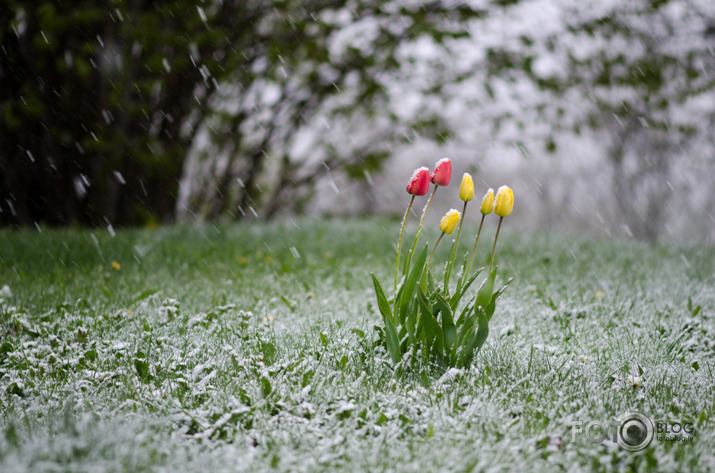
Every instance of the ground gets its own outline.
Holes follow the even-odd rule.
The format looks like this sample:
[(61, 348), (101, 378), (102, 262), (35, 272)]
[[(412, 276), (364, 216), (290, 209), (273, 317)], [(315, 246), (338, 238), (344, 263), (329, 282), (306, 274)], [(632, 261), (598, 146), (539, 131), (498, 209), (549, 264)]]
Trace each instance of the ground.
[[(1, 230), (0, 240), (0, 471), (532, 471), (711, 471), (715, 469), (715, 247), (653, 245), (623, 240), (593, 241), (567, 235), (518, 233), (505, 222), (497, 258), (501, 279), (515, 276), (492, 320), (489, 339), (469, 370), (448, 370), (422, 365), (394, 368), (373, 327), (380, 322), (369, 273), (374, 272), (387, 287), (392, 280), (399, 221), (297, 220), (277, 223), (125, 230)], [(660, 434), (644, 451), (629, 452), (611, 442), (593, 443), (581, 432), (590, 421), (608, 424), (627, 411), (641, 411), (663, 429), (691, 425), (689, 437)], [(477, 257), (483, 263), (489, 258), (486, 242)], [(465, 227), (462, 238), (471, 239), (475, 229)], [(444, 262), (448, 244), (434, 259)]]

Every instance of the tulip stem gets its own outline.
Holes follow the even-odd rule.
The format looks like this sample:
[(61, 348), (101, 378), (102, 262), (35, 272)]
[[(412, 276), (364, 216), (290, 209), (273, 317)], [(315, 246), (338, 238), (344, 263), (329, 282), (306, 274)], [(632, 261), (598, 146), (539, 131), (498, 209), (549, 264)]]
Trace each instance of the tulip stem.
[(404, 274), (408, 273), (410, 266), (412, 257), (413, 257), (419, 238), (422, 230), (426, 215), (438, 187), (438, 184), (435, 184), (434, 189), (426, 205), (423, 210), (421, 221), (416, 234), (414, 241), (405, 261)]
[(448, 289), (449, 281), (451, 278), (451, 274), (456, 257), (461, 234), (462, 226), (465, 217), (466, 209), (468, 201), (465, 201), (464, 204), (463, 209), (459, 223), (458, 231), (456, 241), (451, 253), (449, 262), (446, 270), (444, 286), (444, 291), (448, 293)]
[(482, 228), (486, 215), (482, 214), (481, 221), (478, 230), (469, 264), (466, 271), (463, 276), (463, 280), (462, 284), (463, 286), (468, 278), (473, 262), (476, 252), (477, 246)]
[(436, 242), (434, 246), (428, 262), (425, 268), (424, 273), (426, 275), (428, 271), (437, 247), (442, 238), (445, 234), (445, 232), (442, 232), (442, 233)]
[(399, 267), (401, 253), (401, 249), (406, 222), (415, 199), (416, 195), (413, 194), (404, 216), (402, 223), (399, 240), (397, 253), (397, 257), (395, 273), (394, 290), (397, 291), (397, 286)]
[(494, 263), (495, 249), (496, 251), (497, 241), (502, 222), (504, 217), (500, 217), (500, 218), (494, 242), (493, 247), (490, 266), (489, 273), (490, 275), (492, 270), (492, 268)]

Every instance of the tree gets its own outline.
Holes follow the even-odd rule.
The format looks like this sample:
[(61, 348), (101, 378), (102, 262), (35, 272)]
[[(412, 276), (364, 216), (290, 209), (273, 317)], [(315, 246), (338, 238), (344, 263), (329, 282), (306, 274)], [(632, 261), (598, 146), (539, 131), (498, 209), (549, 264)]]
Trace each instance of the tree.
[[(515, 95), (520, 109), (518, 113), (509, 113), (498, 118), (515, 123), (522, 129), (540, 123), (546, 151), (555, 151), (558, 145), (557, 136), (564, 133), (594, 133), (604, 145), (611, 172), (614, 206), (620, 210), (617, 214), (637, 237), (654, 240), (662, 231), (670, 197), (677, 192), (691, 196), (690, 176), (702, 174), (702, 167), (712, 168), (715, 163), (715, 138), (712, 131), (715, 120), (715, 57), (711, 51), (715, 33), (715, 10), (708, 0), (641, 0), (629, 2), (586, 3), (567, 1), (558, 3), (558, 13), (549, 24), (527, 30), (503, 44), (490, 47), (487, 52), (485, 87), (498, 100), (498, 85), (508, 83), (506, 90)], [(525, 92), (518, 93), (514, 83), (532, 84)], [(521, 2), (509, 8), (517, 11), (528, 4)]]
[[(386, 101), (385, 83), (400, 76), (402, 48), (428, 38), (435, 46), (466, 34), (462, 24), (485, 13), (479, 9), (437, 1), (411, 3), (374, 1), (306, 0), (229, 0), (208, 2), (125, 0), (110, 2), (75, 1), (71, 7), (50, 0), (11, 0), (0, 11), (0, 141), (0, 223), (26, 225), (41, 221), (53, 224), (131, 224), (153, 220), (166, 221), (174, 218), (181, 179), (185, 176), (183, 207), (211, 219), (226, 214), (237, 218), (262, 206), (269, 216), (288, 203), (295, 207), (317, 176), (331, 169), (343, 169), (356, 176), (378, 167), (388, 154), (384, 144), (396, 140), (401, 130), (427, 124), (423, 129), (438, 135), (433, 116), (404, 120), (381, 110)], [(349, 138), (315, 129), (315, 116), (329, 117), (334, 128), (345, 133), (364, 127), (373, 139), (351, 144)], [(320, 156), (294, 151), (300, 142), (311, 150), (319, 143), (326, 145)]]

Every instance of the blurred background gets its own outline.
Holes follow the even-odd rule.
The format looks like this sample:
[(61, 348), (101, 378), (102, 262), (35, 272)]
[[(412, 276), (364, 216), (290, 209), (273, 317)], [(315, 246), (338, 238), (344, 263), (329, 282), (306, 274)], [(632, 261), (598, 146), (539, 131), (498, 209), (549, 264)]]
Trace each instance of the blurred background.
[(509, 183), (517, 197), (512, 224), (526, 231), (548, 229), (658, 241), (713, 243), (715, 236), (715, 8), (713, 0), (556, 0), (428, 1), (338, 0), (74, 1), (8, 0), (0, 8), (0, 224), (7, 226), (58, 225), (123, 226), (195, 221), (267, 219), (287, 215), (401, 215), (410, 198), (404, 189), (414, 168), (449, 156), (454, 170), (450, 192), (437, 193), (439, 209), (458, 206), (457, 189), (463, 171), (474, 175), (478, 200), (487, 188)]

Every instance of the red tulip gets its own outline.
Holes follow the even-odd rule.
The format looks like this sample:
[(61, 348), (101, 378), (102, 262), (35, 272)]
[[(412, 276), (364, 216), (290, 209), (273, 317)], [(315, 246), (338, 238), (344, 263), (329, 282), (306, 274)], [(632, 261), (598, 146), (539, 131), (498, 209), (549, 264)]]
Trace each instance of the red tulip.
[(451, 161), (447, 158), (443, 158), (436, 163), (434, 171), (431, 178), (431, 182), (438, 185), (442, 186), (446, 186), (450, 183), (452, 169), (451, 168)]
[(424, 167), (419, 167), (421, 168), (416, 169), (410, 179), (406, 189), (408, 193), (418, 196), (423, 196), (428, 192), (430, 184), (430, 174), (428, 168)]

